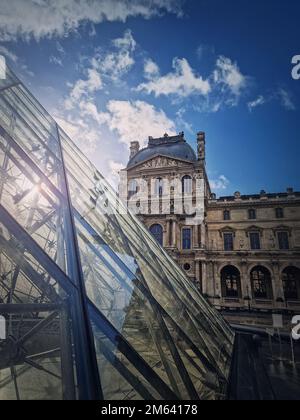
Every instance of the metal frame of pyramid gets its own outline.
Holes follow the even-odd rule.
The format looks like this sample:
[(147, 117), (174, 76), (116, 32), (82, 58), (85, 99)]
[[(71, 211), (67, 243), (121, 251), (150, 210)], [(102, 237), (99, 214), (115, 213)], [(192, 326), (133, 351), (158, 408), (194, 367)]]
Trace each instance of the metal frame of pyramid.
[(0, 315), (6, 319), (6, 340), (0, 340), (0, 399), (39, 399), (172, 400), (223, 399), (226, 394), (234, 339), (234, 335), (224, 320), (204, 299), (178, 266), (158, 244), (141, 223), (127, 211), (115, 193), (102, 176), (12, 72), (8, 68), (6, 80), (0, 80)]

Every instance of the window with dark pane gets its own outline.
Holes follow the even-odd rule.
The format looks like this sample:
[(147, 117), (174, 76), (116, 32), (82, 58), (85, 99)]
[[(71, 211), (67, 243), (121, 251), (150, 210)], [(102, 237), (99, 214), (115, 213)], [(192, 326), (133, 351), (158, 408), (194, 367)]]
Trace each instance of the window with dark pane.
[(270, 299), (270, 301), (273, 297), (271, 279), (271, 275), (268, 269), (259, 266), (254, 268), (251, 272), (251, 280), (253, 292), (253, 295), (255, 299)]
[(249, 236), (250, 240), (250, 244), (251, 250), (259, 250), (261, 249), (261, 245), (260, 234), (259, 232), (250, 232)]
[(222, 292), (222, 296), (226, 298), (239, 298), (241, 295), (241, 286), (240, 273), (238, 269), (236, 267), (232, 266), (227, 266), (222, 269), (221, 274)]
[(224, 221), (228, 221), (231, 220), (231, 214), (229, 210), (225, 210), (223, 214)]
[(278, 239), (279, 249), (282, 250), (288, 250), (290, 249), (289, 240), (289, 233), (287, 232), (279, 232), (277, 233)]
[(191, 242), (192, 232), (190, 228), (184, 228), (182, 231), (182, 246), (183, 250), (190, 250), (191, 248)]
[(163, 245), (163, 229), (161, 225), (157, 224), (154, 225), (150, 227), (150, 231), (153, 236), (162, 247)]
[(284, 209), (282, 208), (276, 208), (275, 211), (277, 220), (278, 219), (283, 219), (284, 217)]
[(300, 269), (299, 269), (295, 267), (288, 267), (283, 271), (282, 275), (282, 279), (285, 297), (287, 301), (295, 300), (299, 300), (300, 298)]
[(257, 217), (256, 210), (254, 209), (250, 209), (248, 212), (248, 216), (249, 220), (255, 220)]
[(224, 233), (224, 250), (227, 251), (233, 251), (234, 249), (234, 240), (233, 233)]

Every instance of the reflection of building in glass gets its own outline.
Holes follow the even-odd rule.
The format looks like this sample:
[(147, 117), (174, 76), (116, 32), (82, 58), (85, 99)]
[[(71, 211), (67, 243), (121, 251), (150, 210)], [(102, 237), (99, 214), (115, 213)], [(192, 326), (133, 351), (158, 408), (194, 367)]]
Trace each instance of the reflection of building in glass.
[(127, 212), (102, 176), (81, 153), (62, 130), (12, 73), (8, 71), (7, 78), (0, 83), (0, 314), (6, 318), (7, 338), (0, 341), (0, 399), (218, 399), (224, 397), (227, 389), (234, 335), (223, 320), (201, 296), (197, 288), (188, 281), (184, 273), (162, 249), (138, 220)]
[[(274, 310), (284, 311), (288, 316), (291, 311), (298, 313), (300, 306), (300, 194), (289, 187), (285, 193), (268, 194), (264, 191), (255, 195), (243, 195), (238, 192), (233, 196), (218, 198), (211, 191), (206, 169), (206, 142), (204, 132), (199, 132), (197, 138), (198, 151), (197, 155), (184, 138), (184, 133), (170, 137), (166, 134), (164, 137), (155, 139), (150, 136), (147, 148), (140, 149), (139, 143), (134, 142), (127, 168), (121, 172), (123, 180), (127, 178), (130, 185), (140, 179), (145, 189), (150, 191), (150, 185), (156, 182), (165, 186), (158, 196), (139, 193), (140, 204), (137, 212), (140, 219), (184, 270), (190, 279), (199, 289), (218, 309), (227, 310), (230, 315), (236, 310), (238, 319), (241, 311), (266, 314), (269, 321)], [(134, 205), (135, 194), (128, 194), (121, 183), (120, 191), (124, 201)], [(186, 210), (187, 206), (176, 204), (189, 201), (193, 204), (194, 214)], [(196, 221), (198, 207), (202, 205), (204, 217), (198, 223)], [(180, 188), (173, 189), (172, 184), (179, 184)], [(200, 179), (203, 187), (199, 194)]]

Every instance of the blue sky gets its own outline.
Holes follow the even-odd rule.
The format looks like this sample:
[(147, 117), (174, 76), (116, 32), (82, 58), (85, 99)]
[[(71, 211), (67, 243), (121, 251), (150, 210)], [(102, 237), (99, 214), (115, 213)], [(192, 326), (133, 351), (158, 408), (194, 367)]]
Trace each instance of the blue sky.
[(196, 131), (205, 131), (207, 135), (207, 168), (213, 189), (219, 195), (228, 195), (238, 190), (244, 193), (256, 193), (263, 189), (269, 192), (283, 191), (290, 186), (300, 190), (299, 147), (300, 121), (300, 81), (291, 79), (292, 57), (300, 54), (298, 27), (300, 16), (300, 1), (259, 0), (148, 0), (1, 0), (0, 21), (0, 54), (4, 54), (18, 75), (106, 176), (115, 184), (117, 171), (127, 163), (129, 141), (138, 140), (145, 146), (148, 137), (185, 131), (187, 140), (196, 148)]

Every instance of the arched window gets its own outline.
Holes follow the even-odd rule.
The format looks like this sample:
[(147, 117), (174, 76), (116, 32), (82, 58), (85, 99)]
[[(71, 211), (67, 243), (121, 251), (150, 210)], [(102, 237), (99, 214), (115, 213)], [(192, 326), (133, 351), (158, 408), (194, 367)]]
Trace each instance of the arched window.
[(300, 269), (299, 269), (295, 267), (288, 267), (283, 271), (282, 276), (283, 285), (285, 296), (286, 301), (293, 300), (300, 300)]
[(150, 226), (150, 231), (153, 236), (162, 247), (163, 245), (163, 229), (161, 225), (157, 224)]
[(184, 176), (182, 179), (182, 190), (183, 194), (192, 194), (193, 190), (193, 182), (191, 176)]
[(228, 221), (231, 220), (231, 214), (229, 210), (225, 210), (223, 214), (223, 217), (224, 221)]
[(163, 189), (164, 191), (163, 184), (163, 179), (161, 178), (157, 178), (155, 181), (155, 194), (160, 197), (163, 195)]
[(260, 266), (256, 266), (251, 272), (251, 280), (253, 295), (254, 299), (265, 299), (272, 300), (273, 298), (273, 293), (272, 286), (271, 275), (268, 269), (264, 267)]
[(240, 273), (239, 271), (236, 267), (232, 266), (227, 266), (222, 269), (221, 273), (222, 295), (223, 297), (228, 298), (242, 298)]

